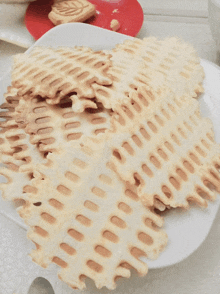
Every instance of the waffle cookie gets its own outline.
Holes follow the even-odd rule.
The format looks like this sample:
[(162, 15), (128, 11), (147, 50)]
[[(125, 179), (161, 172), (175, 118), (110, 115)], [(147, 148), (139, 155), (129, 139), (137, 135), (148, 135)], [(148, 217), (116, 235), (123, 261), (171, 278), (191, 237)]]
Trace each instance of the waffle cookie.
[(193, 49), (177, 39), (168, 39), (160, 42), (153, 37), (142, 41), (132, 40), (119, 45), (111, 51), (107, 52), (102, 51), (96, 52), (84, 47), (50, 49), (35, 48), (32, 53), (16, 56), (12, 76), (12, 84), (5, 96), (6, 101), (3, 105), (0, 139), (1, 163), (0, 174), (6, 177), (7, 182), (0, 185), (4, 200), (22, 200), (23, 205), (17, 210), (28, 226), (28, 237), (37, 247), (31, 253), (32, 260), (43, 267), (48, 267), (52, 263), (56, 263), (60, 268), (58, 276), (73, 289), (85, 289), (85, 277), (92, 279), (98, 288), (105, 287), (115, 289), (117, 277), (130, 277), (130, 269), (134, 269), (141, 275), (146, 275), (148, 268), (140, 257), (157, 258), (168, 242), (167, 236), (162, 228), (164, 221), (157, 210), (164, 210), (171, 207), (188, 207), (191, 200), (205, 207), (208, 200), (215, 200), (215, 190), (220, 192), (220, 179), (218, 170), (220, 165), (220, 149), (213, 139), (212, 123), (206, 118), (201, 117), (198, 100), (194, 99), (203, 89), (201, 84), (204, 74)]
[(130, 96), (130, 101), (126, 104), (119, 106), (115, 116), (113, 116), (113, 129), (106, 139), (112, 151), (113, 156), (111, 162), (113, 167), (116, 172), (123, 180), (135, 183), (134, 175), (138, 176), (140, 183), (139, 192), (143, 200), (146, 205), (153, 205), (154, 198), (158, 199), (166, 205), (170, 205), (171, 207), (188, 206), (188, 200), (193, 200), (204, 206), (208, 205), (206, 201), (201, 195), (205, 195), (210, 199), (215, 199), (215, 194), (212, 190), (213, 186), (216, 191), (220, 192), (220, 178), (218, 175), (218, 170), (220, 163), (220, 147), (214, 140), (212, 124), (209, 119), (201, 117), (198, 102), (194, 99), (189, 99), (189, 97), (176, 97), (170, 92), (162, 91), (160, 95), (154, 96), (152, 92), (145, 92), (140, 90), (133, 92)]
[(200, 60), (195, 50), (191, 45), (184, 42), (177, 38), (166, 38), (163, 40), (159, 40), (153, 36), (142, 40), (137, 39), (127, 40), (123, 43), (116, 46), (115, 51), (120, 51), (125, 52), (133, 56), (133, 58), (142, 57), (144, 68), (153, 69), (159, 72), (164, 76), (166, 85), (177, 95), (181, 95), (186, 94), (195, 97), (203, 91), (202, 83), (204, 78), (204, 72), (202, 67), (200, 64)]
[[(69, 152), (60, 152), (58, 157), (55, 153), (49, 153), (48, 158), (51, 162), (50, 166), (41, 166), (37, 173), (33, 174), (28, 186), (24, 180), (23, 193), (21, 181), (16, 193), (15, 191), (20, 174), (9, 170), (2, 169), (1, 173), (8, 179), (8, 184), (0, 184), (3, 191), (3, 197), (10, 199), (14, 196), (25, 201), (25, 205), (18, 212), (29, 226), (28, 238), (36, 244), (36, 249), (31, 254), (33, 260), (45, 268), (53, 261), (61, 267), (59, 277), (73, 288), (83, 289), (85, 287), (84, 278), (88, 277), (93, 280), (98, 288), (105, 286), (111, 289), (115, 289), (115, 278), (120, 277), (130, 277), (130, 267), (136, 269), (139, 274), (143, 275), (147, 273), (147, 265), (138, 259), (141, 255), (151, 258), (156, 258), (167, 242), (166, 234), (158, 228), (163, 224), (162, 219), (152, 211), (143, 207), (137, 196), (122, 182), (117, 179), (114, 174), (106, 165), (108, 154), (102, 154), (105, 149), (99, 142), (98, 148), (93, 148), (93, 142), (88, 142), (89, 147), (75, 147), (69, 142)], [(21, 173), (23, 179), (26, 179), (25, 173)]]
[(149, 87), (155, 92), (159, 91), (162, 87), (168, 88), (176, 95), (180, 96), (187, 95), (191, 97), (197, 97), (199, 93), (203, 92), (202, 82), (204, 77), (204, 72), (199, 59), (194, 49), (188, 45), (175, 38), (170, 38), (160, 41), (155, 38), (151, 37), (141, 40), (137, 39), (127, 40), (123, 43), (116, 46), (116, 48), (108, 52), (111, 56), (111, 66), (107, 70), (113, 81), (111, 86), (106, 87), (102, 85), (93, 84), (92, 86), (95, 91), (97, 99), (102, 102), (105, 107), (115, 109), (115, 104), (126, 102), (129, 93), (132, 89), (136, 89), (140, 87)]
[(19, 54), (14, 57), (14, 65), (12, 75), (12, 86), (18, 89), (18, 95), (23, 96), (27, 94), (33, 97), (39, 95), (47, 98), (48, 103), (57, 103), (67, 94), (71, 93), (76, 95), (80, 98), (94, 98), (95, 96), (94, 92), (91, 86), (94, 83), (109, 85), (112, 83), (106, 72), (110, 65), (110, 56), (101, 52), (94, 52), (89, 48), (77, 47), (79, 48), (61, 48), (57, 49), (47, 48), (36, 48), (32, 50), (30, 54)]
[(52, 5), (52, 9), (50, 13), (49, 12), (48, 17), (52, 22), (55, 25), (74, 22), (83, 22), (91, 17), (95, 15), (96, 11), (95, 6), (88, 1), (86, 0), (68, 0), (66, 1), (55, 1)]

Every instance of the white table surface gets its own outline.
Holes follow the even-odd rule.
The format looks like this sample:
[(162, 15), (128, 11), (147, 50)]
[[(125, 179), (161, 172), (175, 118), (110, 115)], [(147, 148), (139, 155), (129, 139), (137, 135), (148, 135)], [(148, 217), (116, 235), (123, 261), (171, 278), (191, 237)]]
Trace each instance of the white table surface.
[[(129, 285), (129, 291), (125, 293), (140, 294), (220, 294), (220, 210), (207, 238), (197, 251), (185, 260), (175, 265), (160, 269), (151, 269), (146, 277), (140, 278), (133, 274), (131, 279), (125, 280)], [(150, 36), (156, 36), (161, 38), (169, 36), (177, 36), (190, 43), (195, 47), (198, 52), (200, 57), (208, 60), (217, 63), (217, 51), (216, 46), (211, 34), (208, 21), (208, 0), (140, 0), (145, 16), (143, 26), (138, 36), (140, 38)], [(26, 232), (11, 222), (6, 231), (0, 227), (0, 294), (7, 294), (6, 289), (16, 288), (16, 277), (13, 277), (13, 264), (4, 264), (5, 258), (5, 254), (10, 254), (10, 252), (3, 252), (3, 239), (7, 234), (11, 235), (16, 234), (22, 241)], [(24, 52), (26, 49), (0, 40), (0, 77), (3, 76), (11, 64), (11, 59), (13, 54)], [(123, 293), (123, 286), (125, 281), (118, 281), (118, 287), (115, 291), (111, 291), (104, 289), (97, 291), (92, 283), (88, 283), (89, 288), (82, 293), (99, 293), (103, 294), (112, 293)], [(36, 288), (31, 294), (53, 294), (45, 290)], [(2, 215), (0, 215), (0, 224), (9, 221)], [(7, 273), (12, 275), (7, 281), (2, 277)], [(4, 258), (1, 258), (2, 254), (4, 254)]]

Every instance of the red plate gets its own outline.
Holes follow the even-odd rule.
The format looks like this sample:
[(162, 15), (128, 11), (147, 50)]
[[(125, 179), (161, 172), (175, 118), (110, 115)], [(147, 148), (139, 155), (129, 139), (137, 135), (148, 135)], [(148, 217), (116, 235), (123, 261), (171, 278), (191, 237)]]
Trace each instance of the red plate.
[[(119, 21), (120, 25), (119, 33), (125, 34), (133, 37), (137, 35), (141, 28), (143, 23), (143, 12), (142, 8), (137, 0), (88, 0), (96, 6), (96, 16), (93, 17), (86, 21), (86, 23), (103, 28), (111, 30), (110, 25), (112, 19), (115, 19)], [(54, 27), (53, 23), (48, 19), (48, 13), (50, 12), (53, 1), (51, 0), (38, 0), (33, 2), (28, 6), (25, 17), (25, 23), (27, 28), (30, 33), (36, 40), (38, 39), (49, 30)]]

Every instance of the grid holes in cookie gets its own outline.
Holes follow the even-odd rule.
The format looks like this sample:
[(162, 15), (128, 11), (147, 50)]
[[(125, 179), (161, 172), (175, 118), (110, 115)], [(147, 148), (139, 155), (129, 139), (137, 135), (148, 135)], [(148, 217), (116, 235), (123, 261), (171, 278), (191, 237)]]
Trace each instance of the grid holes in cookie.
[(142, 109), (138, 103), (132, 99), (130, 100), (132, 101), (130, 101), (134, 109), (139, 113), (143, 110)]
[(153, 219), (147, 218), (144, 219), (144, 224), (149, 228), (154, 230), (157, 231), (159, 230), (159, 227), (151, 220)]
[(68, 232), (69, 235), (76, 240), (80, 242), (82, 242), (84, 238), (84, 235), (77, 231), (78, 230), (73, 229), (69, 229)]
[(141, 127), (140, 130), (141, 135), (148, 141), (149, 141), (151, 137), (150, 136), (148, 132), (146, 131), (144, 127)]
[(122, 157), (118, 150), (114, 149), (116, 150), (113, 150), (113, 153), (112, 153), (115, 158), (117, 158), (121, 163), (122, 161)]
[(183, 123), (185, 127), (188, 131), (192, 132), (193, 130), (190, 125), (186, 122), (183, 122)]
[(62, 66), (60, 70), (62, 71), (66, 71), (70, 69), (72, 65), (71, 64), (67, 64), (63, 66), (63, 68)]
[(118, 208), (127, 214), (131, 214), (132, 212), (132, 208), (130, 206), (123, 202), (121, 202), (118, 204)]
[(76, 220), (82, 224), (83, 225), (87, 227), (90, 227), (92, 225), (92, 221), (83, 215), (77, 215), (76, 218)]
[(205, 157), (208, 155), (202, 150), (200, 146), (195, 146), (195, 149), (200, 156)]
[(176, 114), (176, 110), (174, 106), (168, 103), (168, 106), (171, 111), (175, 114)]
[(76, 250), (72, 247), (69, 245), (65, 243), (61, 243), (60, 246), (60, 248), (68, 254), (71, 255), (71, 256), (76, 254)]
[(205, 148), (209, 150), (210, 148), (210, 144), (208, 144), (208, 142), (206, 140), (202, 139), (201, 142)]
[(49, 214), (45, 212), (43, 212), (42, 214), (41, 212), (41, 217), (47, 222), (51, 224), (54, 224), (56, 222), (56, 218), (55, 218)]
[(98, 187), (94, 186), (96, 187), (94, 187), (91, 189), (92, 193), (99, 197), (104, 198), (106, 196), (106, 192)]
[(189, 155), (190, 159), (195, 163), (198, 165), (202, 165), (201, 164), (198, 157), (193, 153), (191, 152)]
[[(203, 190), (201, 187), (197, 187), (196, 189), (196, 193), (201, 197), (204, 199), (210, 200), (211, 198), (208, 192)], [(196, 201), (197, 200), (191, 199), (190, 197), (186, 199), (189, 201), (194, 201), (192, 200)]]
[(78, 75), (77, 74), (77, 79), (80, 80), (84, 80), (89, 77), (90, 73), (88, 71), (84, 71), (86, 72), (83, 72)]
[(64, 206), (62, 203), (57, 200), (52, 198), (52, 199), (49, 200), (49, 204), (55, 208), (59, 210), (62, 210)]
[(169, 143), (171, 142), (165, 141), (164, 144), (167, 149), (172, 153), (174, 152), (174, 148), (173, 148), (172, 144)]
[(106, 118), (104, 117), (99, 117), (97, 118), (93, 118), (91, 121), (92, 124), (101, 124), (106, 122)]
[(95, 135), (97, 135), (101, 133), (106, 133), (104, 132), (108, 129), (104, 128), (99, 128), (101, 129), (97, 129), (94, 131)]
[(78, 128), (81, 126), (81, 123), (77, 121), (75, 122), (73, 122), (65, 124), (65, 129), (69, 129)]
[(143, 232), (140, 232), (138, 235), (138, 239), (142, 242), (147, 245), (151, 245), (153, 244), (153, 240), (152, 237), (147, 234)]
[(112, 255), (111, 251), (110, 251), (104, 247), (100, 245), (97, 245), (95, 248), (95, 252), (96, 252), (102, 256), (108, 258), (110, 258)]
[(118, 243), (119, 241), (119, 237), (113, 233), (107, 230), (105, 231), (104, 231), (102, 235), (103, 235), (104, 238), (112, 242), (113, 243)]
[(104, 174), (101, 174), (99, 177), (100, 181), (102, 181), (104, 183), (108, 185), (111, 185), (112, 183), (112, 179), (108, 176)]
[(77, 183), (78, 182), (80, 181), (80, 177), (77, 175), (73, 173), (68, 171), (67, 173), (66, 171), (65, 177), (73, 182)]
[(21, 139), (25, 138), (25, 135), (16, 135), (8, 137), (7, 138), (10, 143), (11, 142), (15, 142)]
[(139, 92), (138, 97), (143, 106), (147, 107), (149, 104), (148, 100), (141, 94)]
[(74, 75), (80, 71), (81, 70), (80, 67), (75, 67), (77, 68), (70, 68), (70, 71), (66, 74), (69, 75)]
[(134, 117), (134, 115), (131, 111), (126, 105), (122, 105), (121, 107), (122, 109), (129, 119), (133, 119)]
[(44, 237), (50, 236), (49, 235), (49, 233), (45, 230), (38, 226), (36, 226), (34, 227), (35, 233), (36, 233), (41, 236)]
[(77, 140), (80, 139), (83, 134), (80, 132), (78, 133), (72, 133), (67, 135), (67, 140), (69, 141), (73, 140)]
[(151, 157), (150, 155), (150, 160), (153, 165), (158, 169), (162, 168), (161, 167), (161, 163), (160, 162), (156, 157), (152, 155)]
[(179, 127), (178, 130), (179, 134), (183, 137), (182, 138), (186, 139), (187, 137), (183, 130), (181, 130), (183, 129)]
[(94, 271), (98, 273), (101, 273), (103, 271), (103, 267), (99, 264), (96, 262), (92, 260), (88, 260), (90, 261), (86, 261), (88, 262), (86, 263), (89, 268)]
[(188, 162), (190, 161), (185, 160), (183, 163), (184, 167), (191, 173), (194, 173), (194, 168), (192, 164), (190, 163)]
[(189, 116), (189, 118), (194, 125), (197, 126), (198, 124), (193, 116)]
[(27, 193), (36, 194), (37, 192), (37, 188), (29, 185), (27, 185), (23, 187), (23, 193)]
[(124, 229), (128, 226), (126, 226), (126, 222), (124, 221), (120, 218), (116, 216), (112, 216), (114, 217), (110, 217), (112, 218), (110, 219), (113, 224), (122, 229)]
[(160, 126), (163, 126), (164, 124), (164, 123), (160, 116), (156, 115), (155, 114), (155, 119)]
[(165, 109), (161, 109), (161, 112), (166, 119), (169, 120), (170, 118), (170, 116)]
[(131, 199), (135, 201), (138, 201), (139, 199), (138, 195), (136, 193), (129, 189), (126, 189), (125, 191), (125, 195)]
[(68, 265), (65, 261), (56, 256), (54, 258), (53, 256), (52, 262), (56, 263), (56, 264), (62, 268), (66, 268)]
[(165, 185), (162, 186), (162, 191), (167, 198), (169, 199), (173, 196), (171, 190)]
[(150, 168), (145, 164), (143, 164), (142, 167), (143, 172), (146, 174), (147, 174), (147, 176), (151, 177), (155, 176), (154, 175)]
[(208, 133), (206, 135), (209, 140), (213, 143), (214, 143), (214, 138), (212, 134)]
[(170, 182), (176, 190), (180, 190), (180, 186), (181, 187), (179, 182), (178, 181), (175, 177), (170, 177), (169, 180)]
[(73, 164), (82, 169), (85, 169), (87, 167), (87, 163), (77, 158), (76, 157), (73, 161)]
[(144, 145), (143, 144), (139, 137), (136, 135), (132, 135), (132, 139), (135, 144), (140, 148)]
[(84, 206), (90, 210), (96, 212), (100, 211), (99, 210), (99, 206), (95, 204), (95, 203), (89, 200), (87, 200), (84, 202)]
[(168, 156), (167, 155), (163, 150), (164, 149), (159, 148), (157, 151), (157, 152), (161, 158), (163, 158), (166, 162), (168, 160)]
[(52, 127), (48, 127), (46, 128), (42, 128), (37, 130), (37, 134), (39, 135), (48, 134), (52, 132), (53, 130), (53, 128)]
[(35, 123), (38, 124), (42, 124), (50, 122), (51, 118), (50, 116), (44, 116), (46, 117), (42, 117), (35, 119)]
[(41, 80), (41, 84), (47, 84), (52, 80), (53, 80), (55, 75), (53, 74), (51, 74), (45, 77)]
[(220, 181), (219, 172), (216, 172), (212, 170), (209, 170), (210, 175), (211, 175), (215, 180)]
[(130, 249), (130, 251), (131, 255), (137, 259), (138, 259), (143, 256), (146, 256), (146, 253), (140, 249), (136, 247), (134, 247)]
[(122, 146), (129, 154), (133, 156), (135, 153), (133, 149), (129, 143), (128, 142), (124, 142), (122, 145)]
[(203, 182), (206, 187), (211, 191), (216, 191), (217, 189), (216, 185), (209, 179), (204, 179)]
[(72, 192), (71, 190), (66, 187), (62, 185), (60, 185), (57, 187), (57, 191), (66, 196), (70, 196)]
[(157, 131), (158, 131), (156, 126), (150, 121), (148, 121), (147, 124), (150, 129), (155, 133), (157, 133)]
[(188, 179), (186, 174), (182, 169), (178, 168), (177, 168), (176, 172), (181, 179), (185, 181), (189, 180)]
[(179, 147), (181, 145), (179, 140), (175, 134), (171, 134), (171, 138)]

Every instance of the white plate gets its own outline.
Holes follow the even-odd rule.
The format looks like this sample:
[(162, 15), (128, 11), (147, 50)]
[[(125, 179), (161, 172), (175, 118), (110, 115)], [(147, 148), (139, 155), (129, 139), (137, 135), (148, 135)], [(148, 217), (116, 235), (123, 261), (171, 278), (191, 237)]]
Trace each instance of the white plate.
[(28, 3), (12, 4), (0, 3), (0, 39), (17, 45), (26, 48), (28, 48), (33, 45), (35, 41), (26, 28), (24, 21), (24, 18), (26, 10), (28, 6)]
[[(204, 209), (194, 207), (187, 211), (179, 209), (175, 209), (166, 214), (165, 221), (165, 229), (168, 235), (169, 242), (167, 247), (157, 260), (153, 261), (146, 260), (149, 268), (159, 268), (174, 264), (184, 259), (194, 252), (201, 244), (205, 239), (209, 232), (218, 210), (220, 203), (220, 197), (213, 203), (209, 203), (208, 208)], [(130, 37), (89, 25), (80, 23), (68, 24), (58, 26), (52, 29), (34, 44), (34, 46), (50, 46), (54, 47), (63, 46), (89, 46), (95, 50), (106, 49), (111, 49), (117, 44), (122, 42)], [(202, 59), (201, 63), (204, 68), (206, 77), (204, 83), (205, 92), (200, 99), (201, 110), (204, 116), (208, 116), (212, 119), (214, 126), (217, 141), (220, 142), (220, 116), (218, 115), (220, 112), (220, 70), (216, 65)], [(22, 221), (16, 213), (13, 205), (0, 199), (0, 212), (12, 219), (23, 227), (25, 227)], [(5, 87), (9, 80), (7, 75), (2, 81), (2, 85)], [(29, 52), (33, 47), (26, 51)]]

